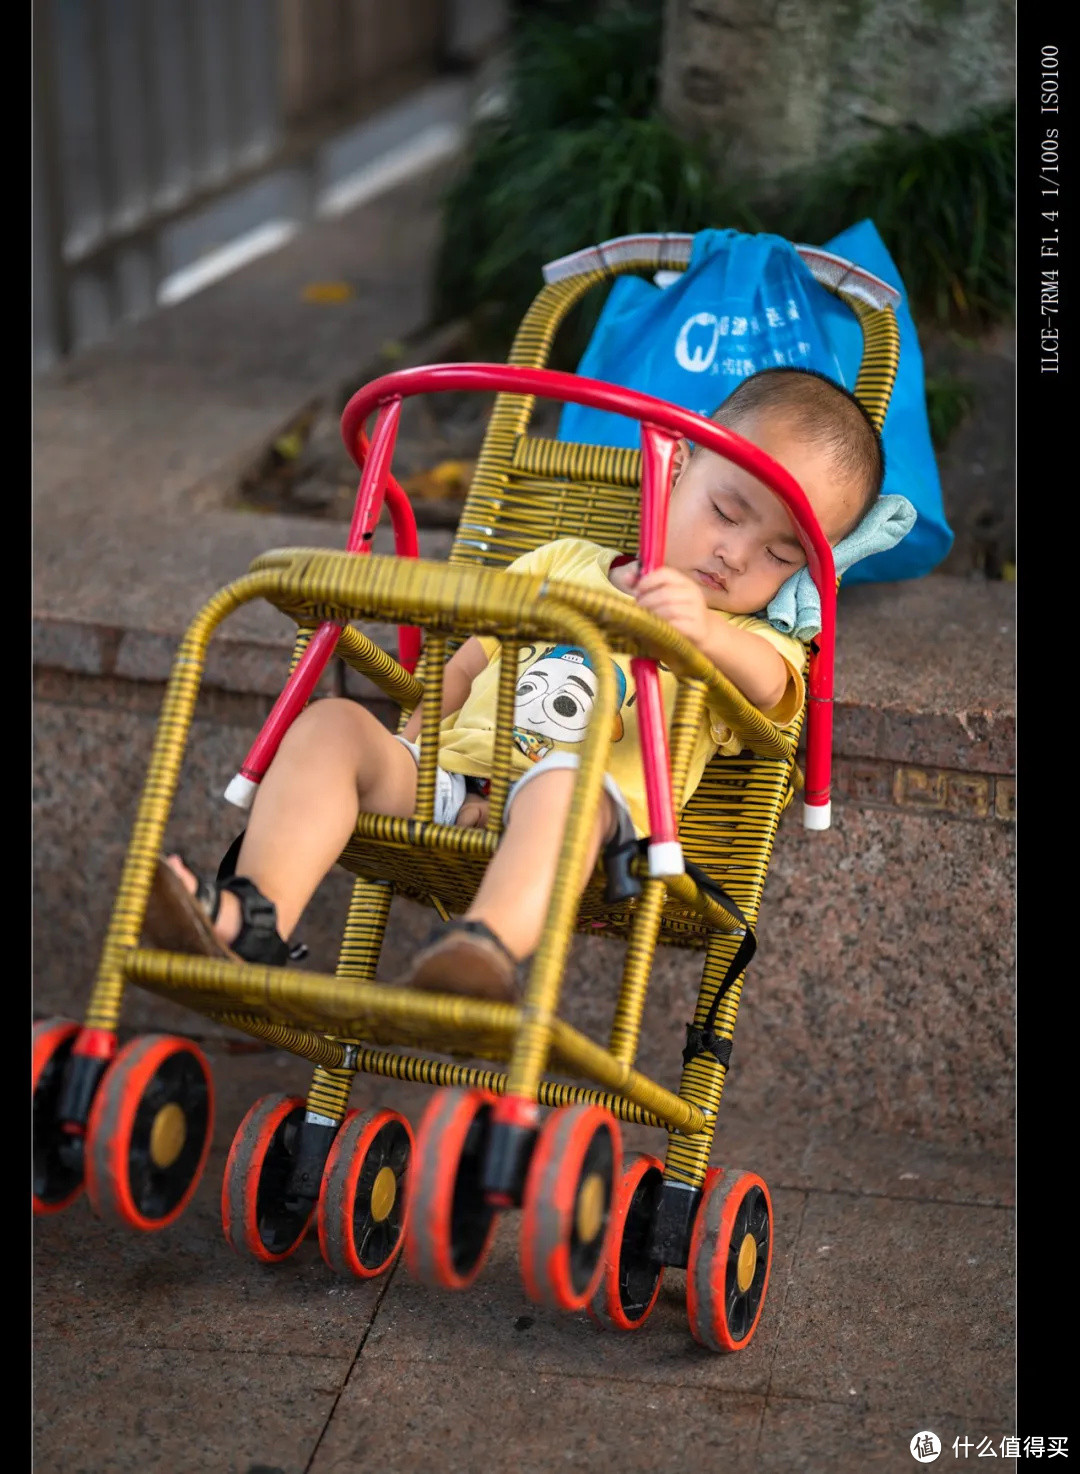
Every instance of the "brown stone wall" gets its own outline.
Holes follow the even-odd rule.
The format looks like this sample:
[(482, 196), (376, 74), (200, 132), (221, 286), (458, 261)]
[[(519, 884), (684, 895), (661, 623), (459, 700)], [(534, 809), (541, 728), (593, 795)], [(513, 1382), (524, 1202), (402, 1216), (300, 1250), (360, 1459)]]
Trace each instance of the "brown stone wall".
[(883, 130), (912, 124), (938, 135), (956, 126), (971, 108), (1004, 103), (1015, 94), (1015, 0), (744, 0), (667, 0), (661, 88), (662, 109), (686, 134), (707, 136), (734, 175), (770, 178), (821, 163), (849, 146), (870, 141)]
[[(874, 1130), (904, 1131), (944, 1143), (1009, 1151), (1013, 1138), (1013, 777), (1003, 773), (838, 755), (832, 831), (807, 835), (794, 803), (784, 815), (761, 910), (758, 955), (746, 982), (728, 1088), (738, 1105), (781, 1125), (794, 1114)], [(51, 669), (41, 664), (36, 680), (34, 1013), (82, 1017), (120, 871), (164, 689), (156, 680)], [(272, 697), (207, 686), (201, 698), (166, 842), (210, 870), (244, 821), (220, 794), (269, 709)], [(649, 1076), (677, 1088), (684, 1033), (700, 981), (701, 954), (667, 949), (656, 958), (638, 1064)], [(565, 1016), (599, 1040), (607, 1038), (623, 946), (597, 937), (577, 937), (564, 988)], [(351, 883), (344, 871), (332, 873), (309, 907), (297, 932), (311, 947), (310, 967), (333, 971)], [(123, 1029), (163, 1028), (208, 1037), (231, 1032), (133, 987), (124, 1001)], [(393, 903), (380, 974), (392, 978), (434, 921), (434, 914), (400, 898)], [(229, 685), (229, 668), (223, 664), (216, 679)]]

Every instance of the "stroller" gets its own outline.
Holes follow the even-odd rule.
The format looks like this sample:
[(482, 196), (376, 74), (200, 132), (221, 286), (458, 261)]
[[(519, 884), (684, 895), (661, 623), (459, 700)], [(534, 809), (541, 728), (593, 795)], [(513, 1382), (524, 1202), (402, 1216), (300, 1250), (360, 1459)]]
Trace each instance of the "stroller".
[[(402, 1250), (409, 1272), (429, 1284), (462, 1289), (480, 1273), (500, 1214), (520, 1209), (520, 1268), (530, 1298), (626, 1331), (646, 1322), (667, 1266), (685, 1267), (690, 1331), (713, 1351), (739, 1351), (752, 1340), (765, 1302), (774, 1240), (769, 1187), (750, 1169), (710, 1166), (710, 1155), (767, 866), (781, 813), (801, 789), (808, 828), (828, 827), (835, 586), (832, 553), (798, 485), (780, 466), (734, 432), (657, 398), (545, 368), (557, 327), (585, 293), (624, 272), (682, 271), (690, 259), (690, 236), (633, 236), (555, 262), (518, 332), (507, 364), (442, 364), (390, 373), (357, 391), (342, 415), (342, 435), (362, 474), (345, 552), (287, 547), (266, 553), (199, 610), (178, 647), (86, 1019), (40, 1021), (33, 1034), (34, 1212), (60, 1212), (85, 1188), (96, 1214), (146, 1232), (171, 1225), (189, 1204), (206, 1163), (213, 1127), (213, 1083), (204, 1053), (187, 1038), (151, 1034), (116, 1047), (123, 988), (130, 982), (313, 1063), (307, 1099), (272, 1093), (253, 1104), (232, 1141), (220, 1199), (225, 1236), (239, 1253), (269, 1264), (291, 1255), (314, 1224), (328, 1266), (364, 1279), (386, 1273)], [(163, 844), (212, 632), (252, 599), (266, 599), (298, 624), (289, 681), (225, 796), (246, 808), (282, 739), (334, 655), (365, 675), (407, 715), (424, 699), (416, 814), (406, 819), (364, 812), (338, 862), (356, 876), (335, 975), (196, 957), (139, 945), (155, 866)], [(518, 555), (556, 537), (577, 536), (640, 555), (644, 570), (662, 563), (668, 475), (678, 437), (725, 456), (763, 481), (789, 508), (822, 602), (822, 632), (810, 647), (806, 775), (795, 761), (802, 717), (781, 728), (761, 714), (682, 635), (623, 598), (502, 570)], [(595, 711), (584, 741), (547, 919), (520, 1005), (390, 987), (375, 981), (390, 901), (396, 893), (431, 906), (445, 919), (466, 910), (499, 839), (510, 782), (518, 648), (537, 638), (582, 647), (596, 675)], [(416, 393), (495, 390), (496, 402), (447, 564), (419, 560), (413, 514), (390, 469), (402, 399)], [(496, 636), (503, 648), (487, 827), (470, 830), (433, 822), (442, 674), (447, 655), (471, 633)], [(599, 800), (616, 701), (609, 650), (630, 652), (637, 683), (650, 834), (598, 862), (579, 901), (579, 867)], [(634, 1070), (652, 958), (661, 944), (703, 952), (702, 978), (676, 1091)], [(856, 313), (865, 345), (855, 393), (880, 430), (896, 373), (899, 348), (893, 288), (831, 254), (799, 247), (806, 265)], [(561, 979), (575, 929), (626, 942), (609, 1038), (597, 1043), (558, 1016)], [(641, 450), (570, 444), (527, 433), (537, 395), (630, 416), (641, 422)], [(358, 1071), (436, 1086), (416, 1129), (396, 1110), (349, 1110), (350, 1085)], [(740, 757), (714, 757), (676, 824), (696, 726), (707, 698), (744, 743)], [(620, 1121), (666, 1131), (666, 1153), (622, 1161)], [(669, 734), (658, 693), (657, 658), (677, 676), (680, 690)], [(384, 504), (394, 524), (395, 557), (371, 556), (370, 541)], [(399, 626), (397, 660), (355, 625), (360, 620)]]

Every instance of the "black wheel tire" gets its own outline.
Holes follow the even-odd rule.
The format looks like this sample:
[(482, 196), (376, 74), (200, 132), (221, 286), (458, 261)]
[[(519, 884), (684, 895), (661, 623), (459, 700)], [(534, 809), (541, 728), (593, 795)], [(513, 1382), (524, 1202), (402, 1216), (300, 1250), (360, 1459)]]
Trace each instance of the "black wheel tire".
[(663, 1165), (656, 1157), (640, 1156), (629, 1164), (616, 1187), (611, 1206), (611, 1223), (600, 1283), (588, 1308), (590, 1316), (605, 1329), (627, 1331), (641, 1327), (655, 1307), (665, 1268), (650, 1258), (647, 1251), (653, 1222), (663, 1183)]
[(687, 1307), (692, 1335), (703, 1345), (715, 1351), (727, 1353), (743, 1349), (750, 1342), (758, 1326), (765, 1300), (773, 1250), (773, 1220), (771, 1200), (765, 1181), (751, 1172), (730, 1167), (709, 1170), (692, 1229), (687, 1271)]
[(543, 1123), (529, 1166), (524, 1189), (520, 1230), (520, 1261), (526, 1292), (533, 1301), (571, 1312), (585, 1307), (594, 1295), (603, 1271), (614, 1189), (621, 1172), (621, 1138), (617, 1118), (597, 1105), (574, 1105), (553, 1112)]
[(493, 1097), (481, 1091), (442, 1088), (434, 1093), (418, 1127), (413, 1172), (410, 1185), (411, 1199), (404, 1244), (405, 1261), (411, 1275), (427, 1285), (461, 1289), (474, 1281), (490, 1252), (498, 1211), (484, 1201), (481, 1178)]
[(80, 1027), (76, 1022), (60, 1018), (49, 1018), (34, 1024), (32, 1039), (32, 1079), (33, 1211), (35, 1215), (53, 1214), (63, 1210), (79, 1196), (85, 1185), (82, 1166), (73, 1167), (62, 1152), (67, 1137), (58, 1124), (57, 1113), (65, 1068)]
[(189, 1204), (204, 1170), (213, 1131), (214, 1095), (210, 1067), (201, 1050), (189, 1039), (162, 1035), (150, 1035), (134, 1039), (117, 1054), (100, 1081), (87, 1122), (85, 1153), (86, 1189), (94, 1212), (103, 1218), (118, 1221), (145, 1233), (160, 1230), (176, 1221)]
[(367, 1112), (349, 1111), (333, 1142), (323, 1175), (318, 1208), (319, 1245), (325, 1262), (337, 1272), (368, 1279), (385, 1273), (396, 1257), (403, 1239), (409, 1204), (408, 1177), (414, 1139), (408, 1121), (396, 1111), (382, 1109)]
[(238, 1128), (229, 1153), (222, 1187), (221, 1206), (223, 1227), (227, 1241), (240, 1254), (268, 1264), (279, 1262), (293, 1253), (303, 1241), (315, 1211), (315, 1204), (304, 1212), (285, 1206), (286, 1189), (293, 1162), (293, 1151), (307, 1109), (304, 1098), (271, 1093), (255, 1102)]

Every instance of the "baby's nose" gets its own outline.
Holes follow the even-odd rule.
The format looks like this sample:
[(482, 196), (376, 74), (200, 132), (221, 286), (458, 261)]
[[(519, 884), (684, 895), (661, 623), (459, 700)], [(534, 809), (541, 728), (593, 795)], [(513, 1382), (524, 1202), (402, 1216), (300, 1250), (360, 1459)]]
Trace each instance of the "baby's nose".
[(738, 573), (742, 571), (745, 560), (744, 553), (739, 543), (734, 540), (729, 540), (717, 548), (714, 555), (719, 559), (726, 569), (733, 573)]

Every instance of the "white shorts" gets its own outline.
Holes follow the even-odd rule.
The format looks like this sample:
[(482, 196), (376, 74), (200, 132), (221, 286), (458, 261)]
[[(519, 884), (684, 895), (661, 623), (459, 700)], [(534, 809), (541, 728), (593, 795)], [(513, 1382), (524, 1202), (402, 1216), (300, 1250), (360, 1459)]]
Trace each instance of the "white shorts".
[[(465, 775), (446, 771), (439, 766), (436, 771), (434, 823), (453, 825), (467, 795)], [(517, 794), (542, 771), (559, 769), (572, 770), (578, 767), (580, 758), (575, 754), (557, 750), (540, 760), (510, 787), (504, 810), (504, 821)], [(633, 834), (633, 826), (626, 800), (615, 781), (605, 772), (602, 785), (616, 808), (619, 830)], [(419, 745), (395, 733), (396, 739), (410, 751), (418, 765), (420, 756)]]

